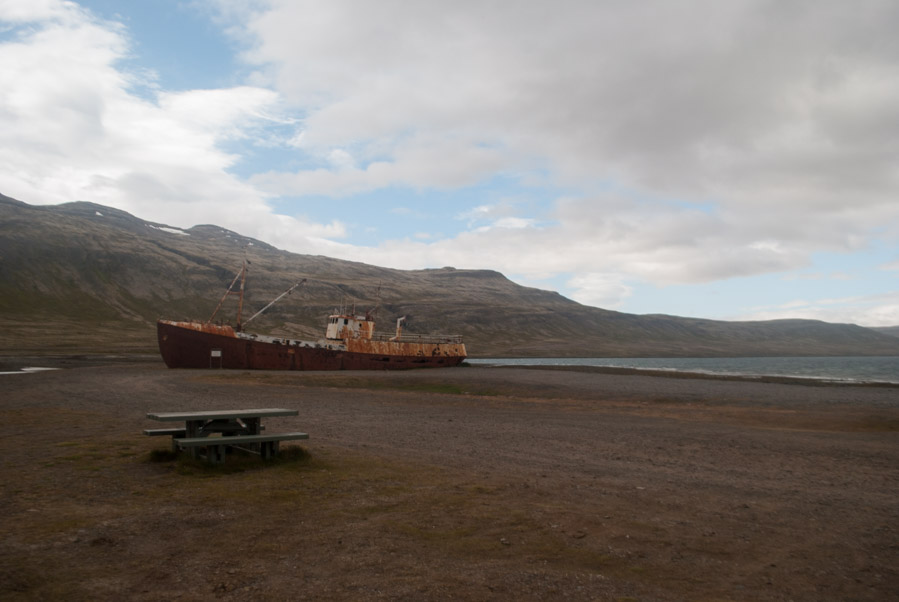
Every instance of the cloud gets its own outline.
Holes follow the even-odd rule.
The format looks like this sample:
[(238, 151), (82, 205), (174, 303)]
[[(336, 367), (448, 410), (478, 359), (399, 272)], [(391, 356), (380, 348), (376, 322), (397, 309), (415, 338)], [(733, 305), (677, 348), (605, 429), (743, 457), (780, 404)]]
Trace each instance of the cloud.
[(755, 308), (751, 311), (733, 318), (740, 320), (768, 320), (798, 318), (816, 319), (834, 323), (853, 323), (871, 327), (899, 325), (899, 292), (882, 294), (813, 300), (796, 300), (776, 306)]
[(0, 7), (0, 20), (10, 23), (25, 23), (62, 18), (83, 18), (84, 14), (78, 6), (70, 2), (62, 2), (58, 0), (22, 0), (4, 2)]
[[(709, 197), (736, 204), (752, 201), (774, 207), (785, 201), (818, 208), (846, 202), (842, 193), (865, 189), (867, 194), (853, 202), (868, 205), (884, 201), (897, 176), (892, 168), (899, 123), (899, 45), (893, 40), (899, 9), (891, 3), (863, 2), (864, 8), (836, 3), (778, 5), (748, 0), (723, 3), (706, 1), (621, 3), (591, 2), (398, 3), (369, 4), (336, 0), (325, 7), (316, 2), (273, 2), (248, 22), (256, 42), (247, 59), (265, 66), (278, 90), (309, 113), (303, 124), (305, 143), (314, 150), (352, 143), (397, 165), (392, 171), (414, 186), (447, 184), (446, 175), (404, 168), (417, 135), (433, 141), (453, 138), (472, 151), (482, 144), (499, 150), (503, 159), (513, 165), (534, 157), (549, 164), (560, 181), (575, 182), (615, 179), (636, 188)], [(482, 175), (475, 163), (467, 163), (450, 180), (458, 183)]]
[(269, 172), (255, 175), (250, 180), (251, 184), (271, 195), (323, 195), (341, 197), (396, 186), (418, 189), (451, 189), (472, 185), (501, 169), (507, 162), (497, 149), (480, 146), (458, 138), (442, 138), (425, 135), (416, 135), (390, 146), (388, 157), (380, 157), (385, 150), (375, 143), (362, 147), (352, 147), (352, 154), (347, 149), (328, 146), (316, 147), (308, 143), (304, 132), (299, 146), (312, 157), (325, 157), (330, 165), (293, 172)]
[(596, 273), (586, 273), (571, 278), (567, 283), (573, 290), (571, 298), (583, 304), (613, 309), (621, 306), (627, 297), (632, 295), (633, 289), (623, 281), (627, 278), (620, 274)]
[(485, 222), (492, 223), (497, 223), (503, 220), (524, 220), (528, 222), (533, 222), (534, 220), (527, 218), (521, 218), (522, 204), (509, 200), (505, 200), (496, 203), (479, 205), (466, 210), (457, 215), (457, 219), (466, 221), (471, 228), (478, 224)]
[(178, 92), (155, 91), (152, 82), (122, 69), (120, 63), (130, 52), (128, 33), (119, 25), (96, 19), (73, 3), (45, 1), (38, 3), (4, 3), (0, 17), (14, 28), (0, 46), (0, 121), (0, 191), (33, 203), (54, 203), (87, 200), (121, 208), (147, 219), (184, 227), (211, 222), (277, 243), (297, 240), (297, 231), (312, 239), (308, 246), (320, 245), (317, 239), (344, 237), (347, 231), (341, 223), (317, 224), (300, 216), (277, 216), (268, 208), (266, 195), (229, 172), (241, 157), (223, 150), (225, 142), (240, 140), (253, 142), (267, 124), (290, 124), (276, 91), (251, 86)]
[[(304, 110), (300, 150), (315, 156), (347, 147), (358, 163), (258, 175), (249, 182), (271, 194), (347, 195), (392, 186), (428, 190), (468, 186), (500, 173), (529, 182), (536, 173), (549, 184), (574, 191), (550, 212), (559, 222), (538, 235), (500, 231), (499, 210), (516, 225), (534, 226), (536, 217), (488, 203), (466, 214), (472, 231), (455, 239), (406, 249), (419, 262), (443, 253), (471, 262), (488, 255), (513, 272), (619, 270), (658, 284), (701, 282), (803, 268), (817, 251), (850, 252), (864, 248), (874, 236), (899, 237), (898, 173), (894, 166), (899, 147), (899, 5), (885, 2), (772, 4), (753, 0), (619, 3), (581, 1), (545, 2), (362, 3), (337, 0), (328, 3), (272, 1), (246, 18), (251, 46), (245, 56), (286, 100)], [(375, 256), (407, 265), (392, 242)]]
[(763, 234), (725, 217), (698, 211), (685, 211), (662, 202), (647, 202), (635, 207), (628, 198), (618, 195), (604, 195), (586, 199), (557, 201), (545, 214), (526, 214), (521, 207), (482, 205), (458, 217), (469, 222), (469, 230), (453, 238), (436, 241), (426, 246), (417, 244), (404, 250), (402, 241), (393, 241), (362, 250), (353, 259), (368, 257), (368, 261), (408, 268), (417, 268), (440, 264), (442, 256), (451, 255), (453, 264), (477, 267), (500, 267), (504, 272), (518, 274), (530, 279), (565, 273), (617, 273), (661, 285), (704, 282), (794, 269), (806, 265), (808, 258), (800, 249), (772, 243), (759, 237)]

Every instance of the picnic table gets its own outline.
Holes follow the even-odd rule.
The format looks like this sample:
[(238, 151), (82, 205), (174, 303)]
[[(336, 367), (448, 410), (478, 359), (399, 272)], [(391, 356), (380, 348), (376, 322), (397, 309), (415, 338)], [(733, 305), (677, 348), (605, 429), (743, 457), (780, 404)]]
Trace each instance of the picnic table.
[(264, 417), (297, 416), (298, 410), (278, 408), (257, 409), (197, 411), (191, 412), (153, 412), (147, 414), (147, 418), (163, 422), (184, 422), (184, 427), (153, 429), (144, 429), (144, 434), (149, 436), (172, 435), (172, 448), (174, 452), (185, 451), (195, 458), (203, 455), (211, 463), (223, 463), (227, 448), (231, 447), (258, 454), (264, 459), (269, 459), (277, 455), (280, 441), (308, 439), (308, 434), (299, 432), (262, 434), (264, 427), (261, 422)]

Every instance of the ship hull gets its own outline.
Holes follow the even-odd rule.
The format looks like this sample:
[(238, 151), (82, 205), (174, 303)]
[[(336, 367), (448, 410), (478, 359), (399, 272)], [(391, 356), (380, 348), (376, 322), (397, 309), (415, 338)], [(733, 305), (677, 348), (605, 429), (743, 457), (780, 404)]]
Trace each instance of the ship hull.
[(458, 366), (467, 357), (462, 343), (440, 344), (374, 342), (366, 341), (348, 341), (344, 344), (315, 343), (282, 339), (258, 340), (249, 335), (236, 334), (231, 328), (159, 320), (156, 325), (160, 352), (168, 368), (270, 370), (377, 370), (446, 367)]

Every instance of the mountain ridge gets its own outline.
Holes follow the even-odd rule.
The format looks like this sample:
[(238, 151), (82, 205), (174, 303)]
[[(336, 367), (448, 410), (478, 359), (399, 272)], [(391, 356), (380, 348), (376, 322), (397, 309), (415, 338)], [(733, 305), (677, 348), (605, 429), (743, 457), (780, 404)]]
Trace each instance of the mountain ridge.
[[(82, 201), (52, 206), (33, 206), (0, 194), (0, 326), (6, 334), (0, 353), (31, 349), (43, 351), (154, 349), (156, 318), (207, 319), (247, 255), (251, 262), (244, 316), (248, 316), (303, 277), (308, 283), (260, 317), (253, 326), (261, 332), (316, 339), (323, 335), (327, 315), (339, 304), (356, 302), (361, 310), (379, 306), (379, 330), (391, 330), (397, 317), (405, 315), (407, 332), (463, 334), (471, 356), (658, 357), (664, 356), (899, 355), (899, 336), (849, 324), (831, 324), (814, 320), (730, 322), (656, 314), (636, 315), (582, 305), (555, 292), (517, 285), (497, 271), (447, 267), (416, 270), (399, 270), (320, 256), (295, 254), (218, 226), (205, 224), (183, 229), (145, 220), (120, 210)], [(233, 304), (222, 310), (233, 313)]]

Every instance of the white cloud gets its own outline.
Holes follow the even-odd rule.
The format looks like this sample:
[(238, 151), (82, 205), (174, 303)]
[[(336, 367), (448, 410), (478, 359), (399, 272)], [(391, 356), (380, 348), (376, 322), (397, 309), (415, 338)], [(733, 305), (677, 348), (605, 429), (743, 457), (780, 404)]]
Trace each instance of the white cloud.
[[(521, 274), (602, 270), (621, 271), (657, 284), (701, 282), (796, 269), (807, 265), (814, 251), (852, 252), (866, 247), (874, 231), (899, 239), (899, 207), (893, 195), (899, 184), (894, 160), (899, 153), (899, 8), (887, 2), (863, 2), (864, 8), (836, 3), (776, 5), (753, 0), (619, 3), (588, 2), (402, 3), (312, 2), (269, 2), (246, 20), (254, 43), (247, 56), (288, 100), (304, 109), (301, 150), (322, 155), (336, 148), (351, 148), (357, 166), (267, 173), (250, 180), (269, 194), (348, 195), (390, 186), (447, 189), (474, 184), (500, 172), (574, 188), (572, 199), (558, 202), (553, 215), (559, 222), (534, 236), (535, 218), (501, 203), (485, 204), (464, 215), (472, 231), (454, 239), (397, 251), (398, 242), (362, 252), (371, 258), (403, 266), (451, 254), (463, 266), (491, 257), (501, 269)], [(666, 199), (700, 199), (713, 211), (699, 211)], [(508, 232), (510, 225), (527, 226), (527, 233)]]
[[(325, 195), (341, 197), (397, 185), (401, 187), (450, 189), (474, 184), (503, 167), (507, 162), (497, 149), (479, 146), (458, 138), (439, 138), (420, 134), (403, 140), (403, 144), (390, 149), (389, 158), (380, 157), (384, 149), (368, 147), (355, 149), (354, 161), (333, 162), (335, 150), (330, 147), (316, 148), (305, 143), (305, 131), (303, 147), (313, 156), (323, 155), (330, 158), (331, 168), (321, 167), (293, 172), (270, 172), (256, 175), (250, 179), (251, 184), (271, 195)], [(339, 156), (348, 157), (347, 151), (338, 149)]]
[(530, 217), (514, 214), (512, 205), (484, 205), (458, 216), (469, 221), (469, 231), (426, 244), (400, 240), (387, 241), (375, 247), (340, 249), (340, 257), (410, 269), (447, 264), (498, 269), (530, 279), (544, 278), (549, 274), (572, 273), (604, 273), (629, 274), (633, 278), (662, 285), (703, 282), (793, 269), (805, 265), (807, 258), (800, 250), (775, 248), (767, 244), (758, 245), (756, 233), (721, 217), (696, 211), (688, 212), (659, 203), (634, 208), (626, 199), (615, 194), (587, 199), (558, 201), (549, 214)]
[(621, 306), (626, 299), (632, 295), (633, 288), (625, 283), (626, 277), (620, 274), (600, 273), (586, 273), (571, 278), (567, 283), (573, 290), (571, 298), (583, 304), (613, 309)]
[(527, 229), (532, 228), (537, 224), (535, 219), (515, 217), (503, 217), (496, 220), (489, 225), (479, 227), (474, 230), (475, 233), (485, 233), (497, 230), (497, 229), (514, 230)]
[[(836, 3), (771, 5), (752, 0), (620, 3), (584, 2), (472, 2), (363, 3), (334, 0), (325, 7), (317, 2), (273, 2), (248, 22), (258, 42), (248, 57), (266, 68), (285, 97), (310, 110), (304, 125), (304, 141), (311, 149), (353, 143), (388, 156), (411, 185), (446, 185), (445, 175), (403, 168), (413, 155), (405, 152), (418, 134), (439, 140), (457, 137), (471, 149), (486, 145), (501, 151), (500, 163), (539, 157), (572, 181), (601, 178), (626, 179), (632, 187), (711, 197), (744, 205), (750, 197), (771, 207), (782, 202), (819, 207), (841, 201), (840, 191), (874, 188), (855, 204), (875, 204), (897, 181), (892, 167), (899, 124), (899, 49), (892, 39), (899, 18), (895, 5), (864, 1), (864, 8)], [(452, 181), (463, 182), (483, 175), (473, 163), (461, 166)]]
[(519, 216), (522, 210), (522, 203), (509, 199), (504, 200), (490, 204), (485, 204), (479, 205), (458, 214), (457, 219), (466, 221), (471, 225), (484, 221), (495, 222), (503, 219), (516, 218)]
[(870, 327), (899, 325), (899, 292), (884, 294), (813, 300), (798, 300), (771, 307), (759, 307), (733, 318), (740, 320), (766, 320), (800, 318), (821, 320), (833, 323), (852, 323)]
[(266, 195), (228, 172), (241, 157), (222, 150), (222, 143), (237, 140), (255, 142), (261, 125), (292, 123), (284, 114), (279, 95), (272, 90), (250, 86), (178, 92), (159, 91), (153, 99), (136, 95), (134, 85), (145, 83), (118, 66), (130, 51), (126, 32), (120, 26), (97, 20), (70, 2), (3, 3), (0, 14), (5, 21), (28, 22), (28, 27), (13, 31), (10, 39), (0, 44), (0, 167), (0, 191), (35, 204), (87, 200), (120, 208), (146, 219), (183, 227), (212, 222), (282, 246), (319, 248), (322, 239), (345, 237), (347, 228), (338, 221), (319, 225), (304, 218), (274, 215), (266, 203)]
[(226, 140), (246, 138), (254, 134), (254, 126), (262, 122), (290, 123), (292, 120), (276, 115), (279, 99), (277, 94), (271, 90), (246, 86), (239, 86), (234, 88), (201, 90), (192, 90), (175, 93), (160, 93), (158, 100), (158, 109), (169, 119), (198, 136), (208, 136), (213, 137), (205, 143), (209, 145)]
[(0, 6), (0, 20), (12, 23), (28, 23), (64, 17), (70, 17), (80, 14), (80, 10), (74, 3), (58, 0), (5, 0)]
[(329, 163), (338, 170), (355, 169), (355, 161), (351, 154), (342, 149), (333, 149), (328, 155)]

